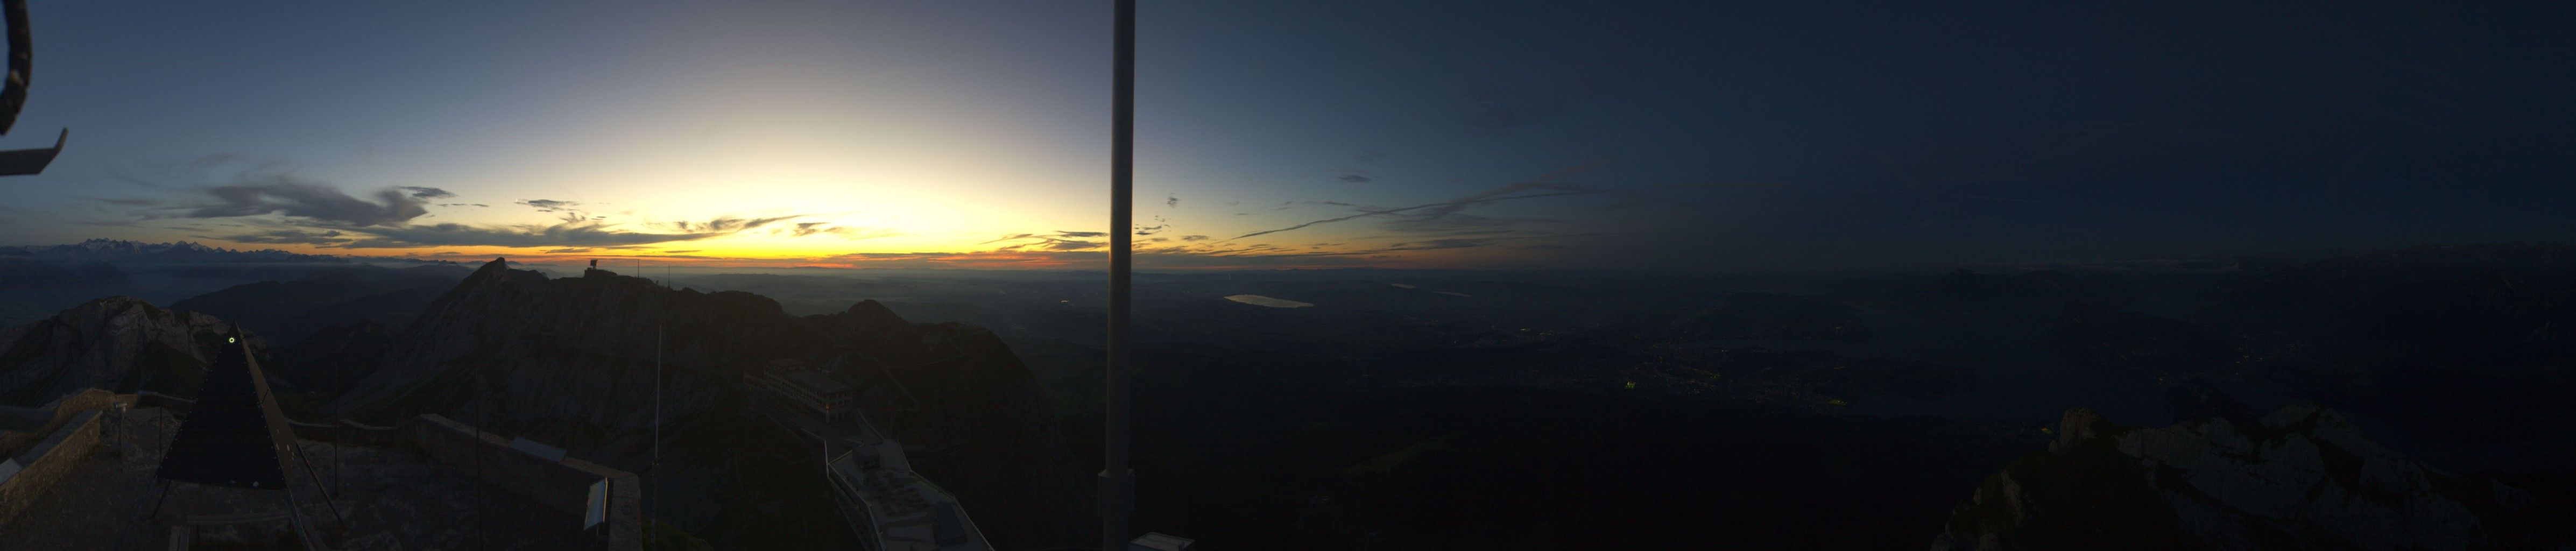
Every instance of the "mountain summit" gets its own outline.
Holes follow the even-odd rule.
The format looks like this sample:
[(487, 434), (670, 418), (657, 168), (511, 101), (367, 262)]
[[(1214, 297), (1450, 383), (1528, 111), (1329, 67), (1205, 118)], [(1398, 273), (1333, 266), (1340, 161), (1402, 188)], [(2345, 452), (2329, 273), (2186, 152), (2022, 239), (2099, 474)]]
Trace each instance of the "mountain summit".
[[(209, 315), (166, 310), (132, 297), (114, 296), (97, 299), (29, 324), (0, 329), (0, 404), (34, 405), (93, 387), (123, 393), (147, 390), (183, 395), (192, 394), (205, 368), (233, 325)], [(254, 334), (245, 334), (255, 352), (266, 350), (266, 340)]]
[(2534, 498), (2534, 493), (2493, 479), (2450, 473), (2409, 459), (2370, 440), (2335, 411), (2310, 403), (2289, 405), (2249, 425), (2213, 417), (2160, 428), (2123, 428), (2084, 408), (2066, 412), (2047, 451), (2028, 454), (1985, 481), (1966, 504), (1960, 504), (1932, 548), (1937, 551), (2043, 549), (2555, 549), (2571, 541), (2566, 504)]

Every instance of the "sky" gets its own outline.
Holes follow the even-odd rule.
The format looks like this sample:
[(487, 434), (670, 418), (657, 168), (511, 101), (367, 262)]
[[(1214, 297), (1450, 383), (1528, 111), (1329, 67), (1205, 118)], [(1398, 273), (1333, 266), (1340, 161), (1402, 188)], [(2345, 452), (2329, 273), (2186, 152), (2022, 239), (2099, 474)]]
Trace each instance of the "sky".
[[(2558, 36), (2571, 8), (2373, 3), (2327, 6), (1608, 2), (1144, 2), (1139, 11), (1136, 214), (1139, 266), (1150, 269), (1318, 267), (1765, 270), (2121, 259), (2458, 242), (2565, 241), (2576, 228), (2575, 156), (2576, 42)], [(68, 147), (43, 175), (0, 178), (0, 245), (115, 238), (331, 254), (459, 259), (644, 258), (722, 266), (1087, 268), (1105, 265), (1111, 25), (1108, 1), (798, 2), (38, 2), (29, 7), (36, 53), (29, 103), (0, 148), (40, 147), (68, 127)]]

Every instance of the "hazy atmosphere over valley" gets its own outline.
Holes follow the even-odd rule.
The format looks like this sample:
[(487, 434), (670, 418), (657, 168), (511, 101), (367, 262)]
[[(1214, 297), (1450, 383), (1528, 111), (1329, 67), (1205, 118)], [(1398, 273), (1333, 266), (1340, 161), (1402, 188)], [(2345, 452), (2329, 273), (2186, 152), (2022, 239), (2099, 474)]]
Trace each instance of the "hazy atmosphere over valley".
[(2333, 6), (1192, 2), (77, 3), (9, 0), (12, 57), (0, 175), (0, 549), (1390, 549), (2569, 549), (2576, 539), (2576, 282), (2576, 70), (2568, 7), (2379, 2)]

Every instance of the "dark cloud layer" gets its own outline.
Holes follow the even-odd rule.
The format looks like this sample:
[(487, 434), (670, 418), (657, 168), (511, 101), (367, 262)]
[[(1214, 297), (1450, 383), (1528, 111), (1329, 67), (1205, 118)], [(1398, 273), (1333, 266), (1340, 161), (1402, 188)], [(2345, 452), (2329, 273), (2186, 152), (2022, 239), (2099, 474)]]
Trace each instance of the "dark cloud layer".
[(183, 211), (180, 216), (191, 218), (227, 218), (272, 214), (359, 227), (398, 224), (427, 214), (424, 203), (398, 189), (386, 189), (376, 192), (373, 200), (350, 196), (336, 188), (277, 174), (267, 181), (249, 181), (203, 189), (201, 195), (212, 201), (176, 207)]
[(578, 202), (546, 199), (517, 200), (515, 203), (535, 208), (541, 212), (559, 212), (570, 211), (582, 204)]
[(778, 222), (802, 217), (804, 215), (791, 215), (785, 216), (756, 218), (722, 217), (702, 222), (682, 221), (672, 222), (665, 225), (684, 231), (695, 232), (730, 233), (754, 229)]
[(1086, 240), (1108, 236), (1105, 232), (1069, 231), (1059, 231), (1053, 234), (1015, 234), (984, 242), (981, 244), (1009, 243), (995, 249), (997, 251), (1028, 251), (1035, 250), (1058, 251), (1075, 251), (1096, 249), (1106, 246), (1103, 242)]
[(449, 198), (456, 197), (454, 193), (439, 188), (418, 186), (402, 186), (394, 188), (409, 193), (411, 198), (419, 200), (427, 200)]
[(542, 226), (532, 225), (486, 227), (452, 223), (363, 228), (371, 236), (340, 245), (346, 248), (408, 248), (446, 246), (566, 247), (593, 247), (648, 244), (681, 241), (691, 241), (732, 234), (732, 231), (715, 231), (672, 233), (637, 232), (615, 229), (595, 221), (577, 221)]
[(309, 244), (330, 246), (353, 241), (342, 232), (335, 230), (312, 231), (300, 229), (285, 228), (264, 231), (227, 235), (200, 235), (195, 237), (249, 244)]

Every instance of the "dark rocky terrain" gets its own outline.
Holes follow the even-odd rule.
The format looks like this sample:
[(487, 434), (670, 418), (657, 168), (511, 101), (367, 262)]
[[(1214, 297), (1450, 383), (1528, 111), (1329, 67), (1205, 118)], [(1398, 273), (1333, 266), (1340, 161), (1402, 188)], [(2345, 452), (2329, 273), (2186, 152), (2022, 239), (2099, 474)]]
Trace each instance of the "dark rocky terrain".
[[(122, 394), (145, 390), (190, 396), (232, 324), (205, 314), (170, 311), (131, 297), (99, 298), (36, 322), (0, 330), (0, 404), (31, 406), (90, 388), (109, 389)], [(267, 348), (266, 340), (254, 333), (248, 335), (256, 352)]]
[(2565, 415), (2576, 414), (2576, 371), (2576, 257), (2576, 248), (2560, 245), (2494, 244), (2438, 246), (2321, 255), (2292, 259), (2245, 259), (2249, 276), (2218, 300), (2177, 319), (2090, 305), (2068, 306), (2039, 345), (2080, 366), (2146, 373), (2170, 379), (2204, 379), (2324, 402), (2394, 433), (2385, 435), (2435, 460), (2463, 468), (2523, 471), (2576, 461), (2576, 439), (2556, 437)]
[(466, 267), (442, 264), (400, 268), (361, 265), (317, 270), (305, 278), (286, 281), (264, 281), (237, 285), (172, 303), (170, 309), (205, 313), (238, 323), (290, 347), (326, 327), (363, 323), (397, 326), (408, 323), (439, 296), (472, 271)]
[[(2575, 493), (2576, 442), (2555, 431), (2567, 410), (2576, 257), (2553, 245), (2493, 245), (2084, 265), (1989, 267), (1943, 273), (1661, 278), (1628, 274), (1349, 270), (1141, 274), (1137, 283), (1139, 525), (1244, 549), (1632, 546), (1636, 547), (1908, 548), (1949, 529), (1953, 545), (1972, 549), (1989, 531), (1943, 528), (1960, 496), (2025, 453), (2044, 453), (2068, 408), (2087, 407), (2102, 418), (2220, 443), (2220, 420), (2255, 450), (2230, 461), (2261, 463), (2293, 433), (2324, 450), (2342, 425), (2393, 452), (2316, 454), (2332, 485), (2367, 502), (2396, 491), (2334, 476), (2347, 463), (2406, 461), (2424, 471), (2430, 503), (2457, 503), (2468, 517), (2389, 506), (2405, 519), (2473, 519), (2484, 535), (2454, 548), (2553, 548), (2521, 511), (2562, 511)], [(323, 268), (209, 294), (189, 304), (258, 319), (264, 298), (318, 306), (409, 295), (367, 307), (314, 306), (329, 316), (267, 320), (310, 332), (270, 352), (291, 416), (376, 422), (427, 411), (564, 446), (577, 456), (652, 476), (655, 516), (724, 548), (829, 548), (830, 503), (795, 437), (750, 414), (760, 395), (741, 391), (740, 376), (779, 366), (810, 366), (859, 388), (869, 418), (916, 450), (915, 468), (958, 494), (991, 536), (1007, 545), (1080, 545), (1090, 524), (1088, 478), (1098, 468), (1102, 300), (1096, 272), (863, 271), (837, 275), (681, 275), (682, 287), (600, 271), (562, 279), (497, 263), (419, 297), (415, 288), (349, 287), (334, 272), (382, 282), (437, 269)], [(2302, 548), (2370, 536), (2232, 501), (2245, 495), (2169, 490), (2270, 468), (2246, 466), (2184, 475), (2132, 466), (2058, 478), (2011, 476), (2027, 495), (2229, 518), (2252, 548)], [(2146, 474), (2196, 509), (2096, 492), (2080, 484)], [(2527, 494), (2528, 509), (2493, 508), (2455, 491), (2458, 480), (2499, 484)], [(2338, 421), (2270, 426), (2264, 413), (2301, 400), (2331, 405)], [(1228, 294), (1258, 294), (1315, 305), (1276, 309), (1226, 300)], [(661, 463), (653, 464), (655, 365), (661, 365)], [(2175, 520), (2190, 544), (2235, 541)]]
[[(1075, 468), (1047, 399), (1011, 350), (987, 330), (958, 324), (911, 324), (874, 302), (861, 302), (842, 314), (793, 317), (767, 298), (747, 293), (667, 289), (654, 281), (599, 271), (559, 280), (494, 261), (471, 274), (433, 302), (415, 321), (381, 341), (383, 350), (356, 385), (324, 407), (325, 415), (378, 423), (418, 413), (441, 413), (468, 423), (559, 445), (584, 458), (647, 475), (648, 494), (663, 496), (654, 514), (728, 547), (770, 548), (829, 544), (787, 528), (837, 522), (820, 483), (790, 437), (747, 409), (767, 397), (746, 391), (741, 378), (764, 368), (791, 363), (818, 366), (854, 384), (871, 419), (896, 438), (939, 449), (913, 458), (914, 467), (957, 494), (992, 539), (1009, 547), (1070, 545), (1088, 524), (1086, 473)], [(663, 423), (661, 464), (652, 465), (656, 406)]]
[(42, 319), (96, 297), (124, 295), (174, 307), (180, 301), (244, 283), (265, 280), (287, 282), (301, 280), (326, 271), (368, 267), (364, 262), (380, 262), (394, 266), (441, 265), (437, 262), (381, 258), (369, 259), (292, 253), (276, 250), (235, 250), (188, 242), (151, 243), (93, 238), (77, 244), (34, 246), (0, 246), (0, 326), (16, 325)]
[[(816, 366), (861, 390), (868, 417), (891, 436), (920, 447), (911, 464), (964, 501), (988, 537), (1008, 548), (1059, 546), (1085, 541), (1091, 525), (1087, 476), (1070, 454), (1056, 407), (1010, 348), (988, 330), (958, 323), (912, 324), (878, 302), (862, 300), (841, 313), (794, 317), (758, 294), (668, 289), (653, 281), (601, 271), (558, 280), (496, 261), (457, 279), (438, 266), (401, 270), (364, 266), (326, 269), (304, 279), (237, 285), (185, 303), (307, 333), (297, 344), (274, 350), (256, 333), (249, 337), (272, 371), (281, 405), (298, 420), (348, 419), (384, 424), (418, 413), (434, 413), (568, 448), (573, 455), (647, 475), (655, 517), (730, 549), (832, 548), (850, 543), (806, 446), (750, 409), (771, 398), (744, 386), (744, 375), (784, 365)], [(10, 405), (31, 405), (86, 388), (193, 395), (196, 377), (230, 323), (201, 311), (173, 311), (127, 296), (91, 301), (43, 320), (0, 330), (0, 396)], [(660, 463), (653, 462), (657, 405), (661, 421)], [(382, 319), (407, 308), (410, 314), (391, 324)], [(428, 299), (406, 298), (436, 284)]]
[(2308, 403), (2285, 407), (2247, 425), (2218, 416), (2162, 428), (2125, 427), (2111, 423), (2086, 409), (2066, 413), (2048, 450), (2023, 456), (1979, 486), (1967, 503), (1959, 505), (1933, 550), (2082, 549), (2557, 549), (2576, 541), (2575, 509), (2562, 482), (2547, 483), (2537, 492), (2490, 477), (2457, 474), (2418, 462), (2369, 440), (2335, 411)]

